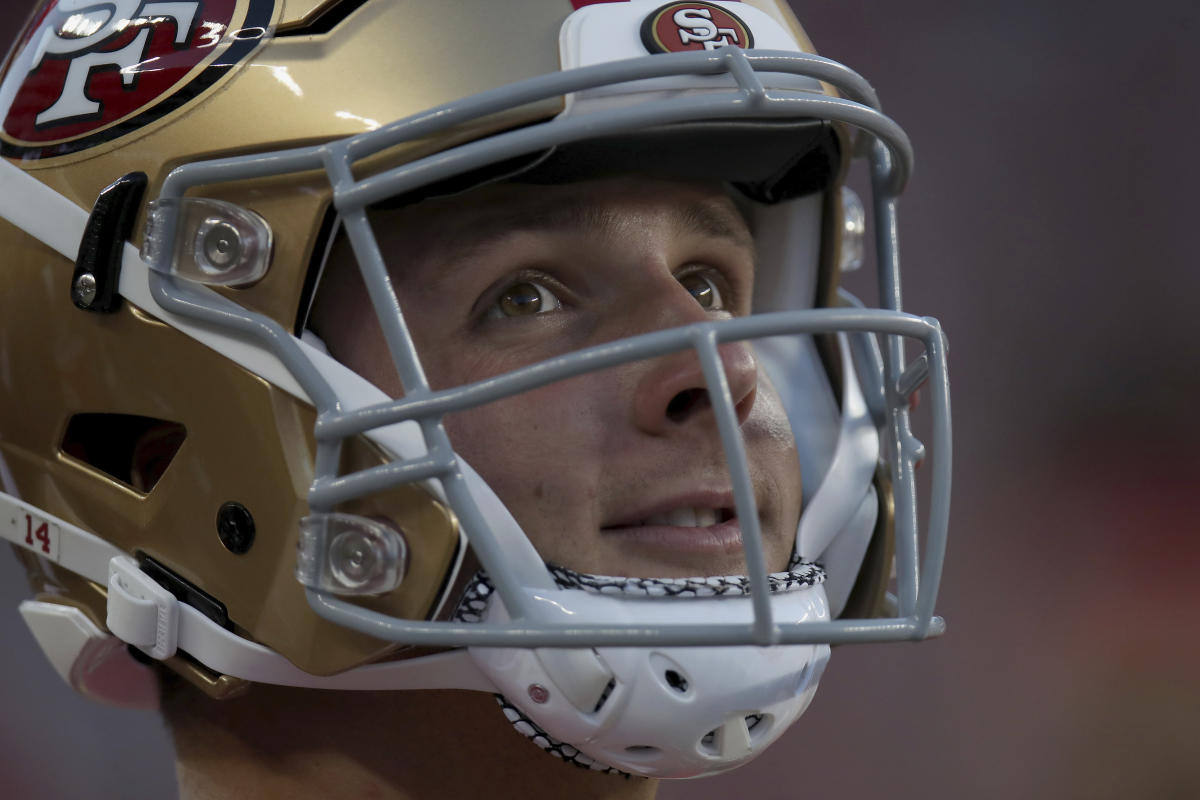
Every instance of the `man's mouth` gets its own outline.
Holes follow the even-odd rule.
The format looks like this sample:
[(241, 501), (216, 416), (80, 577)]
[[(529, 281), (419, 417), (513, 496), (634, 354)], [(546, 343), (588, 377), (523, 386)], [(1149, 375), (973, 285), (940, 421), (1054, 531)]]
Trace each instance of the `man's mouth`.
[(710, 527), (731, 520), (735, 515), (732, 509), (721, 507), (717, 508), (707, 507), (684, 507), (665, 512), (655, 514), (636, 522), (631, 526), (664, 526), (694, 528)]
[(602, 535), (625, 541), (640, 550), (656, 551), (675, 559), (682, 553), (711, 556), (740, 554), (742, 549), (742, 532), (730, 492), (705, 492), (701, 496), (657, 503), (641, 509), (632, 509), (631, 513), (601, 528)]

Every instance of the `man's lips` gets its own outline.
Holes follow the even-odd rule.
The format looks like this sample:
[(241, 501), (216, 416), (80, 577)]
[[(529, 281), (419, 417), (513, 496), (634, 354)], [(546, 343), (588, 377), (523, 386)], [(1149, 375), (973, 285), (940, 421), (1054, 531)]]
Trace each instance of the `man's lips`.
[(601, 528), (601, 535), (629, 540), (639, 545), (676, 551), (703, 553), (740, 553), (742, 548), (742, 532), (736, 513), (731, 492), (718, 491), (693, 493), (662, 500), (636, 508)]
[(638, 546), (670, 551), (703, 554), (742, 554), (742, 531), (737, 517), (733, 516), (728, 519), (710, 526), (692, 527), (652, 524), (640, 524), (601, 528), (602, 536), (625, 540)]
[(665, 491), (658, 498), (633, 502), (610, 512), (601, 526), (602, 530), (637, 526), (648, 523), (659, 524), (679, 523), (684, 526), (694, 525), (687, 516), (690, 511), (703, 512), (710, 511), (718, 515), (713, 524), (724, 521), (734, 515), (735, 500), (732, 490), (728, 488), (716, 487), (711, 488), (693, 487), (687, 490), (676, 492)]

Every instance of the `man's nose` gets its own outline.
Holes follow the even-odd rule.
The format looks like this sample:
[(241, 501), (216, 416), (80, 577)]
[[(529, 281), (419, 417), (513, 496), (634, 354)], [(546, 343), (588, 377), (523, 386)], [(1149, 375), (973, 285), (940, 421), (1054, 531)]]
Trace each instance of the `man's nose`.
[[(705, 415), (711, 415), (713, 403), (697, 352), (689, 350), (668, 355), (655, 360), (651, 368), (641, 376), (635, 390), (633, 413), (635, 426), (646, 433), (659, 436), (666, 435)], [(744, 341), (721, 345), (718, 350), (739, 425), (749, 418), (756, 396), (758, 377), (757, 363), (749, 344)]]
[[(705, 415), (712, 417), (713, 404), (698, 353), (690, 348), (653, 359), (644, 370), (639, 370), (634, 387), (632, 414), (635, 427), (651, 435), (666, 435)], [(640, 290), (633, 301), (625, 306), (618, 336), (629, 336), (701, 322), (709, 322), (719, 318), (699, 304), (694, 296), (667, 270), (648, 268), (641, 273)], [(718, 356), (724, 372), (739, 425), (746, 423), (754, 404), (758, 381), (757, 362), (749, 342), (733, 342), (718, 346)]]

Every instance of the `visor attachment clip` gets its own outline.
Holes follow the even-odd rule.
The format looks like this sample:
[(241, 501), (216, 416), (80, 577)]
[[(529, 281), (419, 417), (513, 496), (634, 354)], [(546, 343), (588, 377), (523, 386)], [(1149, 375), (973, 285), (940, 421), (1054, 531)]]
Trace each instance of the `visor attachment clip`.
[(342, 596), (360, 596), (381, 595), (400, 587), (407, 568), (408, 548), (404, 533), (398, 526), (386, 519), (335, 512), (331, 513), (315, 513), (300, 520), (295, 577), (301, 584), (310, 589)]

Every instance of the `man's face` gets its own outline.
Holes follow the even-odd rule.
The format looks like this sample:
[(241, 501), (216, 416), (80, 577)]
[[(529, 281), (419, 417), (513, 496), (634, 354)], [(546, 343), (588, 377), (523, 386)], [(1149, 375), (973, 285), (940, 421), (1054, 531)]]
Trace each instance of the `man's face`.
[[(754, 249), (748, 228), (729, 198), (715, 187), (640, 179), (610, 179), (560, 186), (498, 185), (400, 210), (375, 212), (371, 220), (429, 383), (436, 389), (465, 384), (595, 344), (688, 323), (748, 315), (754, 279)], [(644, 577), (675, 577), (746, 572), (731, 482), (698, 358), (691, 350), (590, 373), (447, 417), (445, 427), (458, 453), (480, 473), (510, 510), (545, 559), (583, 572)], [(790, 556), (800, 509), (800, 473), (792, 435), (780, 403), (746, 342), (720, 347), (746, 447), (770, 571), (783, 570)], [(396, 397), (404, 393), (347, 247), (335, 256), (312, 323), (342, 361)]]

